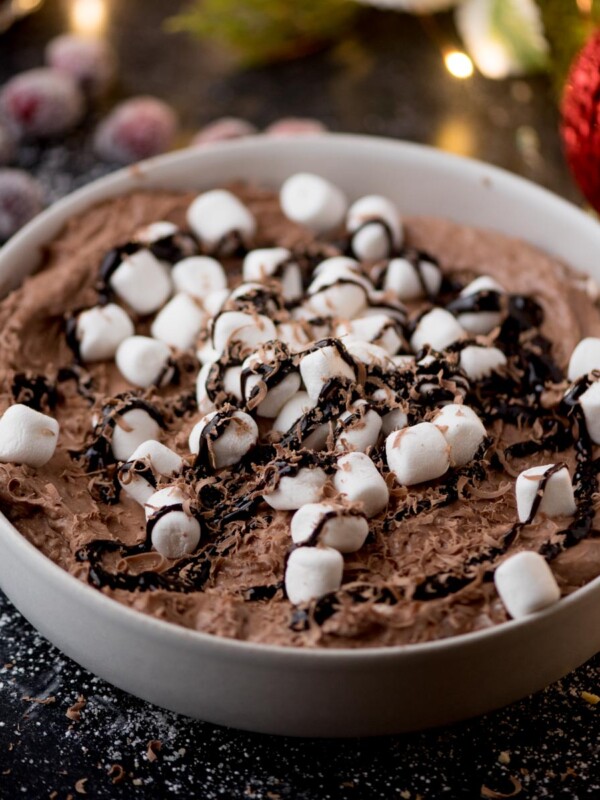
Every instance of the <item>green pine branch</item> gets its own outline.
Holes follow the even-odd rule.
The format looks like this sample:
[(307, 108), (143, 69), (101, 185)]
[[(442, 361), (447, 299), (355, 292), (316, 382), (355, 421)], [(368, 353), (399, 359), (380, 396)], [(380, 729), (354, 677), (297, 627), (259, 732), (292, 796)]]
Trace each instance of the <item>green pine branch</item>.
[(168, 21), (168, 28), (172, 31), (185, 31), (201, 39), (224, 45), (245, 65), (258, 65), (303, 55), (342, 37), (347, 29), (356, 21), (360, 8), (353, 0), (195, 0), (178, 15)]

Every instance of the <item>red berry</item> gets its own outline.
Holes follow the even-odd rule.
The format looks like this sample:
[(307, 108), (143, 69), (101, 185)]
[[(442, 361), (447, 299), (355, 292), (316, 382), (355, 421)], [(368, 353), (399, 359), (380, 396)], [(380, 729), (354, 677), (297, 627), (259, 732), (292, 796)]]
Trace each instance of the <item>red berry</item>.
[(85, 91), (95, 95), (100, 94), (107, 89), (115, 73), (116, 65), (116, 57), (114, 51), (105, 41), (88, 36), (72, 34), (64, 34), (53, 39), (48, 43), (45, 54), (46, 60), (49, 66), (71, 76)]
[(104, 160), (127, 164), (165, 152), (172, 145), (177, 129), (177, 117), (169, 105), (155, 98), (143, 96), (130, 99), (118, 105), (100, 124), (95, 132), (94, 145), (97, 154)]
[(8, 164), (13, 159), (15, 152), (15, 143), (14, 138), (6, 125), (3, 125), (0, 121), (0, 166)]
[(19, 74), (6, 83), (0, 93), (0, 109), (21, 134), (30, 137), (46, 137), (61, 134), (73, 128), (80, 120), (84, 110), (84, 101), (82, 93), (73, 79), (61, 72), (48, 68), (39, 68)]
[(308, 118), (284, 117), (272, 123), (265, 129), (265, 133), (269, 135), (288, 136), (323, 133), (327, 131), (327, 127), (323, 123), (316, 119)]
[(27, 173), (21, 170), (13, 169), (0, 169), (0, 241), (8, 239), (12, 235), (42, 209), (42, 194), (39, 184)]
[(258, 133), (256, 127), (251, 123), (243, 119), (234, 117), (222, 117), (209, 123), (200, 130), (193, 139), (191, 143), (194, 146), (220, 141), (236, 139)]

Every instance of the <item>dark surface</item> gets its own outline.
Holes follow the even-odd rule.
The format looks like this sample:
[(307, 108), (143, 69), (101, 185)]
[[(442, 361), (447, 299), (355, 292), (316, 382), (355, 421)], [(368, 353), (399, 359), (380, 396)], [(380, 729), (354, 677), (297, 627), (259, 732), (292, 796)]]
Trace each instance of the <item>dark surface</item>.
[[(116, 690), (82, 670), (42, 639), (0, 594), (0, 798), (75, 797), (110, 798), (167, 797), (339, 800), (361, 798), (600, 797), (600, 708), (580, 694), (600, 690), (599, 657), (549, 689), (503, 711), (446, 729), (385, 739), (340, 742), (287, 740), (229, 731), (164, 712)], [(262, 127), (283, 114), (316, 115), (335, 130), (373, 133), (428, 143), (498, 164), (543, 184), (572, 199), (578, 198), (562, 160), (556, 128), (555, 104), (544, 79), (495, 83), (479, 78), (460, 83), (445, 73), (438, 49), (415, 19), (394, 15), (368, 17), (358, 35), (330, 51), (297, 62), (237, 73), (223, 58), (184, 37), (167, 37), (159, 23), (177, 4), (150, 0), (112, 0), (107, 32), (120, 53), (121, 67), (116, 96), (153, 92), (175, 104), (184, 126), (181, 142), (205, 122), (224, 113), (245, 116)], [(110, 169), (94, 161), (88, 136), (102, 108), (96, 108), (83, 127), (63, 142), (22, 146), (17, 161), (41, 178), (48, 202)], [(47, 2), (42, 10), (0, 37), (0, 82), (20, 70), (41, 64), (45, 41), (67, 28), (67, 3)], [(65, 714), (81, 694), (86, 702), (77, 721)], [(153, 739), (163, 743), (155, 758), (149, 757), (148, 745)]]

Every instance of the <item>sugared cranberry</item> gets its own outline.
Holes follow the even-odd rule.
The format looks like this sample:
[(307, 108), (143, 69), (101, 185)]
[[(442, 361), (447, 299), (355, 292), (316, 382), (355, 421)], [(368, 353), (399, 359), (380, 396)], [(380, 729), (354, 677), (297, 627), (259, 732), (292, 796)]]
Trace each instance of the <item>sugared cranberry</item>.
[(96, 131), (94, 142), (95, 151), (102, 159), (123, 164), (127, 164), (165, 152), (172, 145), (177, 129), (177, 118), (170, 106), (158, 99), (147, 96), (141, 96), (122, 102), (101, 122)]
[(193, 146), (202, 145), (219, 141), (232, 140), (252, 135), (257, 133), (257, 129), (253, 124), (246, 120), (234, 117), (223, 117), (210, 122), (205, 126), (196, 134), (191, 143)]
[(322, 133), (327, 131), (327, 127), (323, 123), (316, 119), (308, 118), (284, 117), (272, 123), (265, 129), (265, 133), (269, 135), (280, 136), (290, 136)]
[(8, 127), (0, 122), (0, 167), (9, 164), (13, 159), (15, 152), (15, 143), (14, 138)]
[(73, 34), (64, 34), (53, 39), (48, 43), (45, 54), (46, 60), (49, 66), (71, 76), (88, 93), (94, 95), (100, 94), (106, 90), (115, 74), (116, 64), (116, 57), (114, 51), (104, 40), (92, 37)]
[(42, 209), (42, 193), (39, 184), (27, 173), (21, 170), (13, 169), (0, 169), (0, 241), (6, 240), (11, 236)]
[(22, 135), (29, 137), (47, 137), (64, 133), (73, 128), (81, 119), (84, 109), (84, 98), (76, 82), (68, 74), (49, 68), (40, 68), (21, 73), (7, 82), (0, 92), (0, 110)]

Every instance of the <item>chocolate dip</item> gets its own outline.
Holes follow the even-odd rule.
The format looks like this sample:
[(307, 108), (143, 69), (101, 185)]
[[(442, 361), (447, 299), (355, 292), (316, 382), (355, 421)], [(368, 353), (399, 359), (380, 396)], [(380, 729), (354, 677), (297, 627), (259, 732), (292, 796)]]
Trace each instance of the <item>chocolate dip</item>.
[[(305, 647), (368, 647), (429, 641), (485, 628), (508, 619), (492, 580), (494, 566), (521, 548), (544, 553), (565, 596), (600, 574), (600, 539), (593, 538), (598, 503), (595, 472), (586, 472), (587, 529), (573, 533), (574, 519), (537, 517), (534, 523), (517, 527), (514, 478), (522, 469), (555, 461), (566, 462), (573, 476), (578, 470), (577, 441), (566, 432), (545, 446), (553, 413), (565, 423), (560, 401), (567, 390), (566, 365), (574, 347), (583, 336), (600, 336), (600, 316), (586, 279), (526, 243), (436, 218), (405, 217), (405, 245), (427, 251), (440, 262), (449, 301), (478, 274), (496, 278), (512, 296), (531, 299), (543, 313), (537, 316), (516, 303), (506, 312), (522, 325), (504, 329), (505, 345), (540, 355), (541, 389), (521, 401), (531, 414), (502, 396), (502, 387), (524, 384), (518, 367), (510, 363), (499, 391), (493, 380), (464, 399), (482, 413), (489, 437), (473, 464), (416, 488), (400, 486), (387, 468), (384, 449), (379, 445), (371, 455), (391, 491), (388, 509), (369, 520), (370, 534), (362, 549), (346, 556), (341, 590), (297, 609), (286, 598), (282, 580), (290, 547), (290, 512), (276, 511), (260, 500), (261, 489), (272, 478), (273, 462), (291, 456), (280, 443), (265, 462), (249, 454), (229, 483), (212, 474), (197, 474), (192, 484), (202, 517), (202, 537), (197, 552), (178, 561), (165, 558), (148, 546), (143, 508), (123, 493), (114, 503), (114, 479), (104, 463), (91, 470), (90, 448), (94, 449), (94, 418), (101, 418), (112, 398), (123, 395), (149, 404), (162, 420), (161, 441), (194, 465), (187, 438), (198, 418), (195, 384), (200, 365), (194, 351), (174, 353), (175, 377), (166, 387), (139, 390), (126, 383), (113, 362), (79, 365), (65, 333), (67, 318), (100, 302), (99, 270), (107, 252), (130, 241), (140, 226), (167, 219), (186, 231), (186, 211), (194, 194), (137, 193), (101, 204), (74, 218), (49, 246), (42, 269), (0, 303), (0, 413), (17, 401), (56, 417), (61, 429), (55, 456), (41, 469), (0, 463), (0, 508), (17, 529), (52, 561), (97, 590), (144, 613), (206, 633), (263, 643)], [(344, 234), (319, 239), (283, 217), (275, 193), (254, 187), (236, 186), (232, 188), (255, 216), (259, 226), (251, 248), (285, 246), (299, 253), (307, 266), (344, 250)], [(450, 402), (467, 385), (457, 365), (458, 354), (450, 352), (444, 363), (437, 361), (429, 370)], [(234, 286), (240, 281), (241, 253), (221, 259)], [(148, 335), (151, 318), (134, 318), (137, 333)], [(408, 305), (411, 319), (430, 304), (419, 300)], [(414, 370), (406, 374), (403, 387), (417, 380)], [(326, 498), (337, 495), (330, 482), (323, 491)], [(423, 408), (422, 419), (432, 419), (434, 408)], [(258, 420), (261, 434), (269, 430), (265, 420)]]

